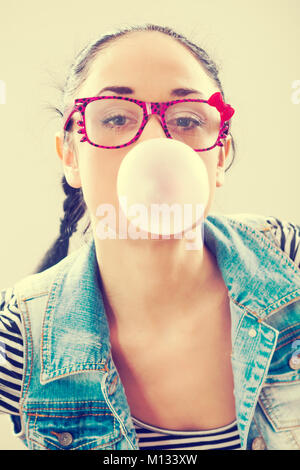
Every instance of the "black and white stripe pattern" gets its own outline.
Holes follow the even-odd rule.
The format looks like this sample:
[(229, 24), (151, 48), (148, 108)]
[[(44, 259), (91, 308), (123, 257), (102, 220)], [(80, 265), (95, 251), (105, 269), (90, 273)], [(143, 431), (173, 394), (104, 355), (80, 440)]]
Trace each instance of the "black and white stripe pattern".
[[(9, 288), (0, 290), (0, 413), (7, 413), (13, 415), (19, 415), (18, 409), (23, 372), (23, 330), (21, 318), (13, 288)], [(210, 449), (239, 448), (239, 441), (236, 422), (221, 429), (191, 433), (187, 432), (163, 430), (146, 424), (133, 418), (133, 420), (140, 443), (140, 448), (171, 449)], [(272, 216), (266, 219), (271, 229), (274, 240), (277, 244), (293, 261), (300, 268), (300, 226), (286, 221), (280, 220)], [(166, 434), (171, 432), (174, 435)]]
[(15, 296), (12, 288), (8, 288), (1, 291), (0, 296), (0, 412), (7, 412), (11, 414), (19, 414), (18, 410), (18, 406), (21, 389), (22, 376), (23, 372), (23, 343), (21, 319), (17, 304), (17, 300)]
[(202, 431), (176, 431), (160, 428), (144, 423), (136, 418), (132, 417), (138, 440), (139, 449), (149, 450), (151, 449), (162, 450), (234, 450), (240, 448), (240, 438), (236, 421), (226, 426), (217, 429)]
[(266, 222), (272, 227), (272, 231), (274, 238), (281, 250), (288, 254), (288, 255), (294, 262), (300, 268), (300, 226), (293, 223), (281, 220), (275, 217), (269, 217)]

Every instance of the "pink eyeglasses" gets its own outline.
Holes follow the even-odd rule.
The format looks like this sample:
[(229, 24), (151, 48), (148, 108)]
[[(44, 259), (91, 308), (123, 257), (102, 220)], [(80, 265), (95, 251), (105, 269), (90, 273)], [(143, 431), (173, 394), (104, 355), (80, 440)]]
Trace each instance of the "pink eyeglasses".
[(225, 104), (220, 92), (215, 92), (208, 100), (192, 99), (185, 99), (166, 102), (146, 102), (122, 96), (104, 96), (75, 99), (73, 108), (66, 116), (64, 127), (65, 131), (72, 116), (76, 112), (81, 113), (81, 119), (77, 123), (80, 128), (77, 132), (84, 135), (79, 142), (87, 142), (96, 147), (111, 149), (116, 149), (125, 147), (136, 141), (143, 131), (151, 114), (157, 114), (160, 118), (163, 129), (167, 138), (177, 139), (185, 143), (197, 151), (208, 151), (217, 146), (223, 147), (221, 140), (228, 136), (229, 122), (235, 111), (229, 104)]

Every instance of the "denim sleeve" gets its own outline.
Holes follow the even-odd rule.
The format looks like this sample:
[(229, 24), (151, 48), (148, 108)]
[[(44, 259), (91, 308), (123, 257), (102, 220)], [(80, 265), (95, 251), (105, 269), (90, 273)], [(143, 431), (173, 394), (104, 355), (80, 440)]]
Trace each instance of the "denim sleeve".
[(0, 290), (0, 413), (7, 413), (13, 415), (19, 414), (19, 404), (23, 374), (23, 348), (22, 325), (22, 319), (18, 308), (16, 296), (14, 294), (13, 288), (8, 288)]

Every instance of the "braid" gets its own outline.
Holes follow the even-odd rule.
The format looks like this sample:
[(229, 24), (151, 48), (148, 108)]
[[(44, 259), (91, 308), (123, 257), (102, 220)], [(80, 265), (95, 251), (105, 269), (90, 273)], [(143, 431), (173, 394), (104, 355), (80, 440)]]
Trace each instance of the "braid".
[(71, 236), (77, 229), (78, 222), (84, 214), (86, 210), (86, 205), (82, 195), (82, 191), (81, 188), (72, 188), (67, 182), (65, 176), (63, 176), (61, 181), (64, 192), (66, 195), (63, 205), (64, 215), (60, 220), (60, 234), (53, 244), (46, 253), (42, 261), (34, 272), (37, 273), (45, 270), (54, 265), (67, 256), (69, 248), (69, 241)]
[(60, 233), (59, 240), (64, 241), (66, 240), (69, 244), (69, 239), (76, 230), (78, 222), (81, 218), (85, 212), (86, 208), (84, 201), (82, 197), (82, 193), (81, 188), (75, 189), (68, 184), (64, 175), (62, 178), (62, 186), (64, 191), (66, 195), (66, 198), (63, 204), (64, 213), (64, 217), (60, 219)]

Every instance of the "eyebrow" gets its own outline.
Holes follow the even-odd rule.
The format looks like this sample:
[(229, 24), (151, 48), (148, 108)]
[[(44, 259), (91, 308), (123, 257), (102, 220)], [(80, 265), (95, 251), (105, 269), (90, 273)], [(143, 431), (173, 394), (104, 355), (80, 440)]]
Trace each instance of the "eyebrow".
[[(135, 93), (135, 92), (132, 88), (123, 86), (107, 86), (99, 91), (96, 96), (98, 96), (104, 92), (105, 91), (109, 91), (114, 92), (121, 95), (126, 95)], [(204, 97), (204, 94), (200, 91), (190, 88), (178, 88), (171, 90), (170, 95), (173, 97), (183, 97), (193, 93), (196, 93), (203, 97)]]

